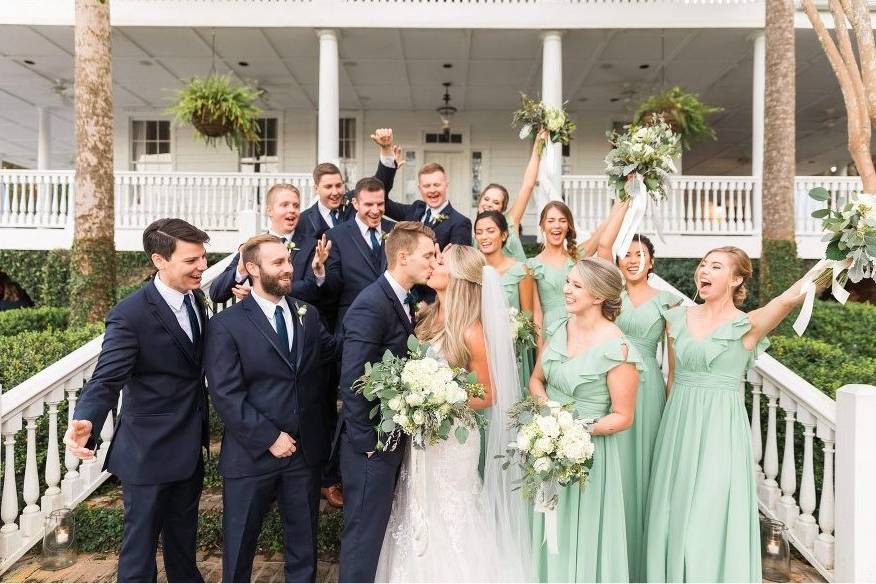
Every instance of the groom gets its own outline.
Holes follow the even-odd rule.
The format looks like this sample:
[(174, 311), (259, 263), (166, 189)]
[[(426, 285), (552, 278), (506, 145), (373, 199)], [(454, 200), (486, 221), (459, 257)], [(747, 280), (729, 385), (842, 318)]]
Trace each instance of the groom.
[(352, 388), (354, 382), (363, 374), (366, 363), (378, 363), (387, 349), (398, 357), (405, 356), (408, 337), (413, 334), (415, 322), (413, 300), (409, 290), (416, 284), (424, 285), (435, 267), (436, 257), (435, 235), (431, 229), (419, 222), (406, 221), (398, 223), (385, 239), (384, 246), (388, 269), (375, 282), (364, 288), (347, 311), (343, 322), (344, 336), (340, 383), (342, 403), (339, 425), (340, 464), (346, 502), (341, 546), (339, 582), (373, 582), (386, 527), (389, 519), (397, 474), (403, 458), (405, 442), (401, 442), (394, 451), (376, 452), (377, 437), (370, 411), (375, 406)]

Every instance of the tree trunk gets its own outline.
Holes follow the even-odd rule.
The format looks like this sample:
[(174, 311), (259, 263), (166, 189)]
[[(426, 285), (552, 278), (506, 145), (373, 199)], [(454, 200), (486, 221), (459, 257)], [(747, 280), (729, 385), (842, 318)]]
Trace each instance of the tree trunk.
[(799, 270), (796, 258), (794, 198), (794, 182), (796, 171), (795, 140), (795, 57), (794, 0), (767, 0), (765, 33), (766, 49), (764, 164), (762, 188), (762, 248), (760, 264), (761, 303), (783, 291), (797, 278)]
[(114, 302), (116, 283), (114, 237), (113, 128), (110, 12), (109, 2), (101, 0), (75, 0), (75, 80), (74, 87), (75, 171), (75, 229), (71, 264), (72, 270), (71, 293), (72, 319), (74, 323), (102, 321)]

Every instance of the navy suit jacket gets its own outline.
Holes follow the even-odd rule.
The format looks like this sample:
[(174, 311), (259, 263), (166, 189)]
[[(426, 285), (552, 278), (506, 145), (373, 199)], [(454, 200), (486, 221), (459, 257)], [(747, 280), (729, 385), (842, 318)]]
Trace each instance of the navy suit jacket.
[[(156, 484), (179, 481), (191, 477), (199, 464), (202, 447), (208, 446), (207, 401), (202, 362), (202, 342), (194, 346), (152, 281), (116, 305), (108, 314), (102, 349), (94, 373), (82, 391), (72, 418), (92, 422), (92, 437), (99, 435), (108, 414), (118, 404), (119, 394), (123, 391), (123, 403), (104, 468), (124, 482), (136, 484)], [(196, 295), (203, 339), (209, 328), (202, 295), (197, 290)]]
[[(472, 224), (469, 218), (455, 210), (449, 202), (441, 213), (447, 218), (439, 222), (431, 222), (427, 224), (434, 232), (439, 246), (442, 250), (451, 243), (472, 246)], [(426, 202), (418, 200), (410, 204), (405, 204), (390, 200), (387, 193), (386, 204), (386, 215), (397, 221), (422, 221), (427, 209)]]
[[(206, 338), (204, 359), (209, 389), (214, 407), (225, 424), (218, 469), (223, 476), (233, 478), (261, 475), (281, 470), (291, 464), (294, 457), (303, 457), (308, 465), (318, 465), (328, 460), (331, 441), (330, 428), (326, 428), (323, 410), (325, 402), (324, 363), (334, 360), (338, 352), (335, 337), (327, 333), (315, 308), (291, 296), (286, 297), (293, 316), (294, 354), (281, 346), (279, 338), (251, 293), (245, 299), (214, 316)], [(268, 450), (283, 430), (295, 439), (297, 450), (293, 457), (275, 458)], [(307, 307), (302, 318), (297, 313), (298, 307)]]
[[(326, 263), (326, 282), (323, 286), (328, 286), (337, 301), (337, 324), (342, 323), (346, 312), (361, 291), (379, 278), (388, 267), (385, 252), (381, 249), (376, 258), (360, 232), (358, 224), (355, 220), (351, 220), (328, 231), (328, 238), (332, 243), (332, 248)], [(380, 229), (386, 234), (394, 228), (393, 222), (383, 218)]]
[[(318, 203), (315, 203), (301, 213), (299, 225), (307, 234), (316, 239), (331, 228), (326, 222), (319, 211)], [(394, 183), (394, 179), (397, 169), (396, 167), (388, 167), (379, 162), (375, 175), (384, 185), (387, 200)], [(354, 196), (354, 190), (350, 190), (345, 193), (344, 198), (345, 203), (339, 208), (339, 219), (341, 223), (352, 221), (356, 211), (351, 202)]]
[[(310, 267), (313, 259), (317, 241), (302, 229), (296, 229), (292, 239), (296, 246), (296, 250), (290, 253), (293, 267), (293, 282), (292, 295), (307, 302), (318, 304), (321, 298), (320, 289)], [(225, 303), (233, 297), (232, 290), (238, 283), (236, 279), (237, 266), (240, 256), (238, 252), (227, 267), (211, 284), (209, 290), (210, 299), (217, 303)]]
[(340, 384), (342, 407), (339, 422), (339, 430), (345, 430), (354, 450), (364, 453), (376, 450), (377, 435), (375, 429), (376, 419), (371, 419), (370, 412), (375, 404), (353, 390), (353, 383), (363, 375), (365, 364), (379, 362), (387, 349), (400, 358), (407, 354), (407, 339), (414, 331), (414, 323), (410, 321), (387, 279), (382, 276), (362, 291), (350, 307), (343, 322), (344, 337), (342, 354)]

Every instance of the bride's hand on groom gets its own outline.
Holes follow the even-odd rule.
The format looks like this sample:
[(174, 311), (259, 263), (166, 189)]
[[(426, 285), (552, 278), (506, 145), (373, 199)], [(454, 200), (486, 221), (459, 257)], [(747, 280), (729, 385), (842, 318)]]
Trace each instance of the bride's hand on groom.
[(295, 440), (285, 432), (280, 431), (280, 434), (273, 444), (269, 449), (270, 453), (277, 458), (289, 457), (297, 451)]

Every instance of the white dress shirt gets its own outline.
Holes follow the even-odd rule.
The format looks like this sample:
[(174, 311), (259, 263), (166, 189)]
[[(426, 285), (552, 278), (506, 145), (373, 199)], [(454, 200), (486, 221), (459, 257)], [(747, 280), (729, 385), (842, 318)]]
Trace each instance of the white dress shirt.
[[(332, 211), (321, 203), (321, 201), (317, 201), (317, 207), (320, 214), (329, 228), (333, 227), (334, 225), (330, 215)], [(340, 212), (340, 206), (337, 211)]]
[(411, 312), (411, 307), (404, 302), (410, 290), (407, 290), (393, 278), (389, 271), (384, 272), (384, 276), (389, 283), (397, 297), (410, 321), (412, 321)]
[(273, 330), (277, 333), (275, 317), (275, 311), (277, 306), (281, 307), (286, 325), (287, 332), (289, 343), (289, 348), (291, 351), (294, 333), (294, 324), (292, 320), (292, 312), (285, 297), (282, 297), (278, 303), (273, 302), (260, 296), (254, 289), (252, 292), (253, 297), (265, 315)]
[[(371, 228), (365, 223), (361, 219), (357, 214), (355, 217), (355, 221), (364, 240), (369, 249), (373, 249), (371, 239), (369, 232)], [(375, 229), (378, 242), (381, 242), (382, 234), (382, 230), (378, 227), (373, 229)]]
[(192, 327), (189, 318), (188, 313), (184, 305), (184, 297), (189, 295), (197, 319), (199, 330), (203, 332), (203, 328), (198, 311), (196, 300), (191, 292), (184, 294), (166, 285), (161, 279), (160, 274), (154, 278), (156, 288), (171, 310), (176, 318), (180, 326), (189, 339), (193, 341)]
[[(436, 208), (432, 208), (427, 205), (427, 209), (431, 211), (431, 217), (433, 223), (437, 215), (441, 214), (444, 209), (449, 205), (449, 200), (445, 200), (443, 204)], [(425, 213), (421, 219), (421, 223), (425, 223), (426, 214)]]

